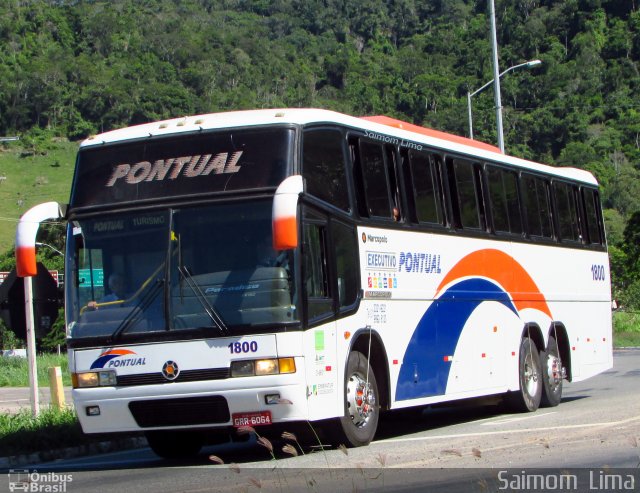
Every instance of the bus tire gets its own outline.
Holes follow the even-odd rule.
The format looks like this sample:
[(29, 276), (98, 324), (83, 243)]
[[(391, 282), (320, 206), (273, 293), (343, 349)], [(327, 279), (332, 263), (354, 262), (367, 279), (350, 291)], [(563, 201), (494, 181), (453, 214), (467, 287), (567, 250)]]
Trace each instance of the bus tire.
[(356, 447), (368, 445), (374, 438), (377, 428), (380, 410), (379, 405), (379, 394), (375, 375), (365, 355), (357, 351), (352, 351), (349, 356), (345, 373), (345, 399), (344, 403), (345, 409), (344, 416), (338, 420), (333, 441), (335, 445), (345, 445), (349, 447)]
[(560, 403), (562, 395), (563, 385), (563, 379), (562, 362), (560, 358), (558, 345), (555, 337), (551, 336), (548, 343), (547, 348), (541, 355), (543, 389), (540, 407), (555, 407)]
[(203, 439), (201, 434), (189, 431), (147, 431), (145, 436), (150, 447), (156, 455), (166, 459), (178, 459), (194, 457), (199, 453), (203, 445)]
[(538, 409), (541, 401), (543, 385), (542, 378), (542, 368), (538, 349), (534, 341), (528, 337), (523, 337), (520, 344), (519, 357), (519, 391), (507, 393), (508, 404), (511, 409), (517, 412), (532, 412)]

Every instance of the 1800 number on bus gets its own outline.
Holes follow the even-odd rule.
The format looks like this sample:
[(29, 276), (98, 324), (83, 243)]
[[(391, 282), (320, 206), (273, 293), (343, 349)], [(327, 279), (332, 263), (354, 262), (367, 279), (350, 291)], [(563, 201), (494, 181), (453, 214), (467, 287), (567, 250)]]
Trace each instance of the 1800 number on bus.
[(272, 424), (271, 415), (271, 411), (259, 411), (261, 412), (241, 413), (234, 413), (232, 416), (233, 427), (249, 426), (253, 426), (268, 425)]

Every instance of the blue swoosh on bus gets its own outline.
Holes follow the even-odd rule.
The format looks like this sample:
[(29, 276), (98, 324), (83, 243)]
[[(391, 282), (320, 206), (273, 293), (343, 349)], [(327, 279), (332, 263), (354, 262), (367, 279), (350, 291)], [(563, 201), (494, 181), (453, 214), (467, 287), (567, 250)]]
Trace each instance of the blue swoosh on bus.
[(445, 394), (451, 363), (450, 357), (454, 355), (462, 332), (469, 318), (479, 305), (486, 301), (499, 302), (519, 317), (519, 312), (526, 308), (534, 308), (552, 317), (547, 302), (535, 283), (523, 267), (510, 256), (497, 250), (488, 249), (474, 252), (458, 262), (444, 278), (437, 290), (436, 298), (426, 311), (418, 323), (405, 352), (397, 382), (396, 400), (404, 400)]

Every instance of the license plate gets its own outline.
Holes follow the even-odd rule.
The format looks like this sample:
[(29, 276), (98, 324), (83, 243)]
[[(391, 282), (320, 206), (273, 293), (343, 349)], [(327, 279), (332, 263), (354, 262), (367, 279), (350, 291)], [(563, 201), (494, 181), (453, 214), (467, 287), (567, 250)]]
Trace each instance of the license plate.
[(232, 416), (232, 422), (234, 427), (249, 426), (255, 426), (268, 425), (272, 424), (271, 415), (271, 411), (260, 411), (262, 412), (239, 413), (234, 413)]

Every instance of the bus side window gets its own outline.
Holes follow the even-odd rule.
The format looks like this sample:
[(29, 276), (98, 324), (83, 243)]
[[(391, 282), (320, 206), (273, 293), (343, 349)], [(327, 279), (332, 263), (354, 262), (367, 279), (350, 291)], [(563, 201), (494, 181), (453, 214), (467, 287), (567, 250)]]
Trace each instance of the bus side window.
[(390, 190), (389, 177), (386, 167), (385, 156), (383, 145), (360, 140), (359, 147), (359, 161), (362, 174), (362, 178), (366, 203), (366, 212), (368, 216), (373, 217), (391, 218), (392, 214)]
[(521, 179), (521, 189), (522, 195), (528, 234), (533, 237), (553, 239), (553, 231), (551, 219), (551, 213), (547, 181), (541, 178), (527, 174), (522, 174)]
[(444, 225), (444, 218), (441, 188), (440, 173), (441, 157), (437, 154), (421, 152), (410, 150), (407, 157), (409, 170), (405, 168), (405, 173), (410, 177), (407, 181), (407, 195), (413, 199), (415, 207), (416, 220), (421, 223)]
[(327, 259), (327, 230), (326, 221), (306, 210), (305, 216), (303, 254), (303, 278), (307, 301), (308, 311), (307, 315), (309, 321), (317, 321), (333, 316), (333, 301), (331, 297)]
[(392, 205), (392, 216), (395, 221), (399, 221), (402, 219), (401, 194), (398, 178), (400, 170), (398, 168), (398, 157), (395, 146), (390, 145), (386, 145), (385, 148), (386, 162), (386, 166), (391, 195)]
[(340, 222), (331, 221), (331, 235), (334, 247), (335, 256), (338, 296), (338, 304), (340, 309), (348, 308), (356, 302), (359, 288), (358, 255), (358, 249), (356, 233), (354, 228)]
[(342, 143), (343, 139), (342, 133), (336, 130), (322, 129), (305, 130), (303, 144), (303, 175), (306, 181), (307, 191), (311, 194), (345, 211), (350, 212), (347, 182), (345, 168), (345, 160)]
[(582, 188), (582, 195), (585, 209), (586, 225), (590, 244), (599, 245), (604, 245), (604, 236), (602, 233), (602, 222), (600, 212), (599, 196), (597, 191), (592, 189)]
[(358, 138), (354, 137), (349, 137), (348, 146), (350, 157), (353, 182), (356, 206), (356, 209), (360, 217), (368, 217), (364, 188), (362, 169), (358, 148)]
[(493, 225), (495, 233), (508, 233), (516, 235), (522, 234), (523, 230), (520, 212), (520, 205), (517, 186), (517, 176), (515, 172), (510, 171), (494, 166), (486, 166), (486, 172)]
[(557, 214), (559, 232), (561, 241), (566, 241), (579, 242), (582, 240), (580, 232), (580, 227), (577, 204), (576, 203), (576, 188), (566, 183), (555, 181), (552, 186)]
[(480, 166), (465, 160), (455, 158), (449, 160), (448, 164), (449, 178), (450, 184), (453, 184), (452, 196), (452, 203), (456, 227), (467, 229), (484, 230), (486, 226), (485, 219)]

